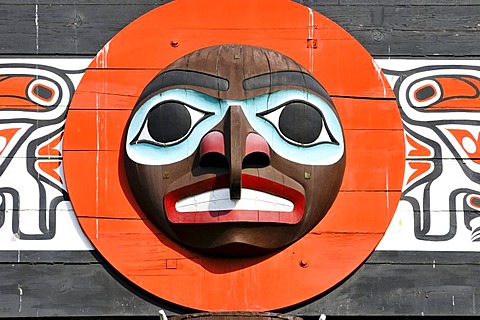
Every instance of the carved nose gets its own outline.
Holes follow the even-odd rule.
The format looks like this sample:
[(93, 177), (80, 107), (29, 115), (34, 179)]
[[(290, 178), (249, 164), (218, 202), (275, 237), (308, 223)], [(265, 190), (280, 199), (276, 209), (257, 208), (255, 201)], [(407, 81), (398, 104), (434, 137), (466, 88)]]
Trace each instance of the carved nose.
[(202, 140), (200, 147), (200, 166), (206, 167), (229, 168), (229, 181), (230, 199), (241, 199), (242, 178), (241, 176), (243, 168), (259, 168), (268, 166), (270, 163), (270, 149), (264, 138), (258, 134), (251, 132), (252, 130), (240, 106), (231, 106), (224, 122), (224, 132), (217, 131), (213, 131), (207, 134)]

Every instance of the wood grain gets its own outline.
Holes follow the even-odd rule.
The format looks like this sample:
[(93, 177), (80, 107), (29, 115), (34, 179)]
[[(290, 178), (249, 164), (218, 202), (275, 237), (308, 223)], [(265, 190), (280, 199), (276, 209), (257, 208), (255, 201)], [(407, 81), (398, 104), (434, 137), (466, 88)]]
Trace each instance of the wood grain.
[[(362, 315), (393, 316), (401, 314), (433, 316), (438, 315), (449, 316), (478, 315), (476, 301), (480, 298), (475, 281), (480, 254), (469, 252), (391, 252), (376, 251), (357, 272), (323, 296), (318, 297), (301, 305), (276, 311), (304, 317), (317, 317), (322, 313), (332, 316)], [(32, 316), (110, 316), (114, 315), (131, 316), (158, 316), (158, 309), (164, 309), (168, 316), (194, 312), (155, 299), (133, 287), (116, 273), (95, 252), (22, 252), (22, 262), (12, 261), (0, 264), (0, 274), (2, 281), (0, 288), (0, 310), (5, 317)], [(0, 251), (0, 261), (8, 261), (11, 252)], [(21, 308), (19, 313), (20, 302), (19, 287), (23, 291)], [(63, 260), (70, 261), (66, 263), (59, 263)]]
[[(443, 0), (439, 2), (410, 0), (400, 3), (390, 0), (381, 4), (376, 0), (315, 1), (298, 1), (310, 7), (336, 22), (350, 33), (374, 56), (427, 56), (431, 55), (452, 56), (478, 56), (477, 35), (479, 27), (477, 17), (480, 12), (480, 6), (474, 0), (456, 1), (454, 5), (449, 1)], [(140, 3), (132, 1), (80, 1), (76, 0), (52, 1), (38, 1), (37, 11), (35, 1), (19, 1), (7, 0), (0, 3), (0, 14), (3, 20), (0, 29), (0, 54), (59, 54), (94, 55), (111, 38), (120, 30), (133, 20), (167, 1), (144, 1)], [(37, 29), (35, 23), (35, 11), (38, 15), (38, 51), (36, 47), (37, 41)]]

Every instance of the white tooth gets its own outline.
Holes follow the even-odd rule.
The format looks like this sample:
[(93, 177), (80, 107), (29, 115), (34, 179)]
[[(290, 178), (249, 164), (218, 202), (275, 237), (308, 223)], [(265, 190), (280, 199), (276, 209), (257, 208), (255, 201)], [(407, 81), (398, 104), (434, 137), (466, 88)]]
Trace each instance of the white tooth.
[(224, 189), (219, 189), (213, 190), (213, 194), (215, 199), (217, 200), (228, 199), (230, 198), (229, 193), (229, 189), (223, 188)]
[(287, 205), (280, 203), (275, 203), (275, 209), (278, 211), (291, 211), (291, 209)]
[(177, 202), (176, 206), (176, 210), (179, 212), (196, 212), (198, 209), (196, 205), (194, 204), (189, 204), (179, 205), (179, 202)]
[(256, 192), (255, 190), (247, 189), (242, 189), (242, 191), (241, 200), (245, 200), (243, 199), (254, 201), (258, 199), (261, 200), (260, 196), (262, 195), (260, 194), (266, 195), (266, 193)]
[(207, 211), (211, 210), (210, 207), (211, 209), (212, 202), (201, 202), (203, 203), (198, 203), (197, 206), (197, 210), (200, 211)]
[(216, 195), (215, 196), (214, 192), (207, 192), (203, 193), (208, 196), (207, 197), (209, 198), (209, 201), (213, 201), (217, 200)]
[(259, 210), (266, 211), (276, 211), (277, 209), (275, 203), (263, 201), (257, 201), (257, 207)]
[(294, 207), (293, 203), (289, 200), (259, 191), (250, 189), (242, 189), (242, 198), (239, 200), (231, 200), (229, 196), (229, 188), (224, 188), (206, 192), (183, 199), (176, 203), (176, 208), (178, 212), (207, 211), (234, 210), (253, 210), (272, 211), (291, 212)]
[(230, 210), (235, 208), (235, 206), (234, 202), (229, 199), (222, 199), (224, 200), (220, 200), (216, 201), (217, 208), (225, 210)]
[(261, 201), (266, 202), (277, 203), (281, 201), (279, 200), (285, 200), (283, 199), (269, 194), (265, 194), (264, 197), (262, 197)]
[(207, 193), (200, 193), (202, 194), (198, 194), (194, 196), (193, 195), (193, 200), (195, 203), (199, 203), (208, 202), (212, 200), (211, 194)]
[(230, 200), (233, 206), (232, 209), (238, 209), (236, 208), (240, 209), (249, 208), (247, 207), (243, 204), (243, 200), (241, 199), (239, 200)]

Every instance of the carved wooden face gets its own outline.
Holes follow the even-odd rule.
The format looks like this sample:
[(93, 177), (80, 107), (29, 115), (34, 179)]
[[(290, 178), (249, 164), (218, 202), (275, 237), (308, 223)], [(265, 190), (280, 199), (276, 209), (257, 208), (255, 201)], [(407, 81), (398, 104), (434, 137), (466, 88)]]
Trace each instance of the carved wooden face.
[(345, 166), (345, 146), (341, 124), (332, 101), (323, 87), (301, 66), (282, 54), (263, 48), (240, 45), (221, 45), (198, 50), (179, 59), (159, 73), (145, 88), (132, 113), (126, 133), (125, 148), (125, 165), (130, 186), (140, 206), (162, 231), (187, 247), (216, 254), (239, 256), (261, 254), (284, 247), (305, 235), (326, 215), (340, 188)]

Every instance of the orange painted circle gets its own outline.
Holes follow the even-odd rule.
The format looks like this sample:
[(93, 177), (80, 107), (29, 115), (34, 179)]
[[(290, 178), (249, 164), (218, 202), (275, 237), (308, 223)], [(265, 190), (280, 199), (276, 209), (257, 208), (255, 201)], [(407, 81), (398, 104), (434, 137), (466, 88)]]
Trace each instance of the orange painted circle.
[[(404, 170), (404, 140), (402, 124), (393, 94), (385, 78), (359, 43), (333, 22), (304, 6), (286, 0), (214, 1), (179, 0), (160, 7), (139, 18), (120, 32), (100, 51), (87, 70), (73, 98), (68, 114), (64, 140), (64, 164), (67, 186), (75, 212), (85, 233), (96, 248), (115, 269), (138, 286), (164, 300), (190, 308), (213, 311), (262, 311), (283, 308), (297, 304), (324, 292), (346, 278), (368, 257), (382, 237), (399, 202)], [(339, 195), (326, 217), (306, 236), (280, 252), (263, 257), (235, 259), (214, 258), (190, 251), (174, 243), (149, 221), (139, 208), (129, 188), (123, 166), (123, 136), (129, 116), (142, 90), (161, 69), (185, 54), (204, 47), (226, 43), (244, 44), (264, 47), (281, 52), (306, 67), (327, 90), (333, 99), (343, 124), (347, 149), (347, 161), (344, 180)]]

